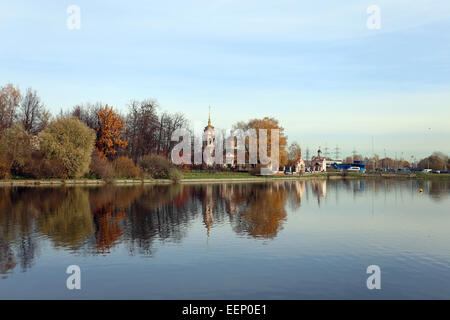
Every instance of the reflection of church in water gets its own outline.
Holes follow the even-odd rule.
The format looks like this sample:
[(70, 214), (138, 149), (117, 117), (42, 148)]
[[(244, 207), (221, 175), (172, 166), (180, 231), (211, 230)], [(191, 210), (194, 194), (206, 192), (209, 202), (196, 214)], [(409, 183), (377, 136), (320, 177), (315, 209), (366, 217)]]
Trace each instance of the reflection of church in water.
[(318, 204), (320, 206), (321, 203), (321, 199), (324, 198), (325, 200), (327, 193), (327, 189), (326, 185), (327, 181), (325, 180), (310, 180), (312, 192), (316, 195)]
[[(285, 210), (286, 202), (274, 205), (280, 199), (287, 199), (286, 194), (290, 194), (295, 197), (290, 199), (300, 205), (304, 196), (309, 201), (308, 194), (312, 194), (317, 200), (319, 207), (327, 195), (327, 181), (320, 179), (314, 179), (309, 181), (275, 182), (258, 187), (256, 194), (261, 194), (260, 198), (252, 196), (251, 188), (255, 188), (255, 185), (237, 184), (207, 184), (202, 186), (199, 196), (203, 221), (209, 240), (213, 226), (223, 224), (224, 219), (229, 219), (229, 221), (242, 226), (247, 227), (252, 224), (256, 228), (266, 229), (264, 224), (269, 223), (283, 211)], [(257, 209), (250, 212), (250, 208)]]
[[(215, 219), (215, 215), (219, 213), (219, 211), (224, 213), (224, 215), (228, 215), (231, 220), (234, 214), (237, 210), (237, 203), (233, 200), (233, 196), (235, 189), (235, 185), (220, 185), (218, 189), (216, 185), (205, 185), (203, 189), (203, 193), (201, 198), (202, 204), (202, 210), (203, 222), (207, 230), (208, 238)], [(223, 209), (220, 205), (224, 206)]]
[(207, 185), (205, 188), (205, 194), (203, 199), (202, 200), (202, 207), (203, 221), (207, 229), (208, 238), (210, 234), (210, 229), (214, 221), (214, 201), (212, 191), (213, 189), (211, 185)]

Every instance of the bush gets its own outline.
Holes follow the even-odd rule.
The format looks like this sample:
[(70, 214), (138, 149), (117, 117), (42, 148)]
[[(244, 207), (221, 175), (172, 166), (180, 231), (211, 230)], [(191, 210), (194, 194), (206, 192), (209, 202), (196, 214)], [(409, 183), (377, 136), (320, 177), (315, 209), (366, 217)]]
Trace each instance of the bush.
[(62, 118), (50, 124), (40, 135), (40, 148), (47, 159), (60, 161), (64, 166), (66, 175), (70, 178), (75, 178), (80, 177), (89, 171), (89, 165), (95, 140), (95, 132), (89, 128), (76, 118)]
[(58, 160), (45, 158), (42, 152), (38, 151), (34, 151), (23, 167), (20, 172), (20, 175), (24, 177), (39, 179), (44, 179), (67, 178), (66, 170), (62, 162)]
[(165, 157), (157, 155), (145, 155), (139, 159), (138, 163), (142, 170), (145, 177), (151, 177), (155, 179), (167, 179), (169, 176), (169, 171), (171, 168), (171, 164)]
[(113, 166), (105, 157), (103, 157), (95, 150), (92, 154), (90, 163), (89, 168), (89, 174), (90, 176), (98, 179), (102, 179), (108, 182), (112, 180), (115, 176), (115, 174)]
[(180, 170), (175, 168), (171, 168), (170, 170), (169, 168), (169, 176), (168, 174), (169, 179), (176, 183), (179, 183), (183, 176), (181, 171)]
[(113, 165), (116, 177), (125, 178), (137, 178), (141, 176), (141, 172), (139, 168), (134, 164), (133, 160), (125, 156), (121, 156), (114, 160)]
[(257, 176), (261, 175), (261, 169), (265, 167), (266, 166), (260, 165), (262, 164), (258, 164), (250, 168), (248, 172), (252, 175)]

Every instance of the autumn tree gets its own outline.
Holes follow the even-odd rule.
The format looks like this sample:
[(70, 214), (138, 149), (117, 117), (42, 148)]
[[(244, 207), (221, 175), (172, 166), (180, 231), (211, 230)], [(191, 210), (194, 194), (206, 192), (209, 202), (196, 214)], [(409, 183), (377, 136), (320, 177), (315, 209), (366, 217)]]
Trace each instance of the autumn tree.
[(386, 158), (384, 158), (380, 160), (381, 164), (381, 167), (384, 169), (391, 167), (392, 169), (394, 166), (394, 160), (388, 157)]
[(70, 178), (76, 178), (81, 177), (88, 172), (92, 152), (94, 148), (95, 140), (95, 132), (89, 128), (76, 118), (61, 118), (49, 125), (40, 135), (40, 149), (47, 158), (61, 161), (65, 169), (66, 176)]
[(300, 159), (301, 155), (301, 148), (299, 144), (295, 141), (291, 143), (288, 149), (288, 164), (292, 166), (293, 165), (297, 162), (296, 161)]
[(11, 84), (7, 84), (6, 86), (0, 88), (0, 134), (5, 130), (13, 125), (16, 118), (17, 113), (17, 109), (20, 103), (21, 98), (20, 89), (16, 88)]
[(97, 113), (98, 121), (96, 147), (99, 153), (105, 157), (110, 159), (117, 153), (118, 149), (122, 149), (127, 147), (127, 141), (122, 139), (121, 135), (125, 128), (125, 122), (121, 120), (119, 115), (114, 112), (113, 108), (107, 105), (100, 109)]
[[(250, 129), (255, 129), (257, 137), (258, 159), (258, 163), (260, 163), (262, 159), (259, 159), (259, 130), (263, 129), (267, 130), (267, 156), (271, 158), (272, 147), (271, 134), (271, 130), (278, 129), (279, 131), (279, 165), (282, 166), (286, 165), (288, 160), (287, 145), (287, 137), (284, 133), (284, 128), (279, 125), (279, 121), (274, 118), (266, 117), (262, 119), (253, 119), (247, 122), (239, 122), (233, 126), (233, 130), (240, 129), (244, 132)], [(248, 147), (249, 143), (245, 142), (246, 153), (248, 153)]]
[(450, 167), (449, 159), (448, 156), (440, 152), (434, 152), (433, 154), (428, 157), (425, 158), (420, 161), (417, 166), (420, 169), (429, 169), (427, 168), (434, 170), (448, 170)]

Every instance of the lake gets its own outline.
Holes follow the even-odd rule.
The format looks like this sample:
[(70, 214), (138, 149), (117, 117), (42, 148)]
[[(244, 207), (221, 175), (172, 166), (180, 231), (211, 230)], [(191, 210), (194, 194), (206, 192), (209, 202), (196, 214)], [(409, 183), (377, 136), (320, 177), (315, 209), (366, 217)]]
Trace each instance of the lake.
[[(317, 180), (303, 181), (279, 181), (268, 183), (201, 184), (77, 187), (17, 187), (0, 189), (0, 299), (331, 299), (450, 299), (450, 182), (383, 179), (351, 180)], [(78, 265), (81, 271), (81, 290), (67, 290), (68, 265)], [(369, 265), (378, 265), (381, 271), (381, 289), (368, 290), (366, 281), (370, 275), (366, 271)]]

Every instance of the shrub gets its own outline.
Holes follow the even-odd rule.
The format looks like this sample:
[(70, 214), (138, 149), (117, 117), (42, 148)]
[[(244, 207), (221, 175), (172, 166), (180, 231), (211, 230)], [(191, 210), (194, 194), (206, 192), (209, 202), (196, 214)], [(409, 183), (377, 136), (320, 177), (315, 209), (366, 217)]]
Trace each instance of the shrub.
[(262, 164), (258, 164), (250, 168), (248, 172), (252, 175), (258, 176), (261, 175), (261, 169), (265, 167), (266, 166), (260, 165)]
[(60, 161), (64, 166), (66, 175), (70, 178), (75, 178), (80, 177), (89, 171), (89, 165), (95, 140), (95, 132), (89, 128), (76, 118), (61, 118), (49, 125), (40, 135), (40, 148), (47, 159)]
[(144, 176), (149, 177), (156, 179), (163, 179), (169, 177), (169, 171), (171, 167), (170, 163), (167, 159), (162, 156), (156, 155), (145, 155), (139, 159), (138, 163), (143, 171)]
[(113, 165), (104, 157), (100, 155), (98, 151), (97, 152), (96, 150), (92, 153), (91, 160), (89, 167), (89, 172), (90, 176), (95, 178), (102, 179), (108, 182), (112, 180), (115, 176)]
[(179, 182), (182, 178), (183, 177), (182, 173), (179, 169), (175, 168), (171, 168), (170, 170), (169, 168), (169, 173), (168, 175), (169, 179), (176, 183), (180, 183)]
[(42, 152), (38, 151), (34, 151), (25, 164), (21, 170), (19, 175), (26, 177), (38, 179), (44, 179), (67, 178), (66, 170), (62, 162), (58, 160), (54, 159), (47, 159)]
[(127, 178), (136, 178), (141, 176), (141, 173), (139, 167), (138, 167), (134, 164), (133, 160), (125, 156), (121, 156), (114, 160), (113, 165), (116, 177)]

